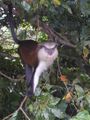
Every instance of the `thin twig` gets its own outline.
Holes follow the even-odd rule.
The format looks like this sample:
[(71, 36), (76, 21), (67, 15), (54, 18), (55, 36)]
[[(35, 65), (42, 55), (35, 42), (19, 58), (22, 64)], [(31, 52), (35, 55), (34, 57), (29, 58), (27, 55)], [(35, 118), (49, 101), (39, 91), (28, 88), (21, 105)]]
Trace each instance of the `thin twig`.
[(14, 112), (10, 114), (1, 120), (6, 120), (11, 117), (14, 113), (15, 111)]
[(19, 108), (17, 109), (20, 110), (21, 110), (25, 117), (29, 120), (30, 120), (30, 119), (23, 109), (22, 110), (23, 105), (27, 99), (27, 97), (26, 95), (21, 103)]
[(30, 120), (30, 119), (23, 109), (21, 107), (20, 111), (21, 110), (25, 117), (29, 120)]
[(19, 107), (19, 109), (23, 107), (23, 105), (27, 99), (27, 96), (25, 96)]
[(11, 56), (11, 55), (4, 52), (1, 52), (0, 50), (0, 56), (3, 57), (7, 57), (11, 60), (13, 60), (17, 58), (18, 57)]
[(59, 58), (57, 58), (57, 64), (59, 76), (62, 74), (61, 71), (59, 62)]
[[(22, 80), (20, 79), (14, 79), (8, 76), (0, 71), (0, 75), (4, 77), (13, 82), (16, 82)], [(23, 75), (23, 77), (24, 77), (24, 76)]]
[(23, 109), (23, 107), (22, 109), (23, 105), (27, 99), (27, 96), (25, 96), (20, 105), (18, 109), (4, 118), (1, 120), (6, 120), (12, 116), (13, 116), (13, 115), (17, 110), (19, 112), (21, 110), (25, 117), (29, 120), (30, 120), (30, 119)]
[(46, 23), (44, 23), (40, 21), (39, 22), (41, 27), (43, 31), (47, 33), (51, 40), (52, 39), (53, 41), (53, 38), (56, 42), (66, 46), (68, 46), (72, 48), (76, 48), (76, 46), (69, 42), (69, 40), (64, 36), (63, 36), (55, 31), (53, 28)]

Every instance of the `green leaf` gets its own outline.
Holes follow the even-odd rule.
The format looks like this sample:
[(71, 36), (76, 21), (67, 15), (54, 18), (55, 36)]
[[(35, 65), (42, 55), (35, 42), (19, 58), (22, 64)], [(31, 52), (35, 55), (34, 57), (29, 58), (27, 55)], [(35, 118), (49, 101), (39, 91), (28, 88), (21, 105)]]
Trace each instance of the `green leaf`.
[(53, 4), (56, 6), (62, 5), (61, 4), (61, 0), (52, 0)]
[(90, 15), (90, 4), (89, 0), (81, 0), (80, 3), (81, 9), (81, 13), (82, 11), (83, 15), (87, 16)]
[(86, 47), (84, 47), (83, 50), (83, 56), (86, 58), (89, 54), (89, 49)]
[(33, 110), (33, 105), (31, 103), (29, 106), (29, 111), (32, 112), (33, 112), (34, 108)]
[(71, 9), (68, 5), (64, 4), (62, 5), (64, 9), (65, 8), (70, 14), (72, 14), (72, 10)]
[(52, 109), (51, 110), (52, 114), (53, 113), (55, 117), (59, 118), (63, 118), (64, 117), (64, 113), (59, 109), (58, 108), (54, 108)]
[(23, 40), (24, 39), (26, 39), (26, 30), (21, 30), (19, 34), (19, 38)]
[(58, 106), (58, 108), (60, 108), (62, 112), (65, 112), (67, 107), (67, 105), (65, 101), (63, 99)]
[(86, 95), (86, 99), (90, 105), (90, 92)]
[(17, 119), (18, 111), (15, 111), (12, 116), (9, 120), (16, 120)]
[(43, 114), (46, 120), (49, 120), (49, 111), (46, 109), (47, 110), (43, 111)]
[(82, 89), (83, 88), (78, 85), (75, 85), (75, 89), (77, 93), (78, 97), (80, 97), (84, 95), (84, 90)]
[(49, 104), (50, 106), (54, 106), (57, 105), (60, 100), (60, 98), (58, 98), (51, 96), (50, 99)]
[(24, 9), (28, 12), (30, 9), (30, 3), (29, 5), (26, 1), (22, 1), (21, 3)]
[(52, 85), (48, 84), (46, 84), (45, 87), (48, 91), (52, 88)]
[(90, 115), (88, 111), (84, 110), (84, 111), (79, 112), (76, 116), (70, 119), (71, 120), (90, 120)]
[(41, 111), (38, 111), (35, 117), (35, 120), (44, 120), (44, 116), (43, 116)]
[(38, 87), (37, 89), (36, 87), (35, 96), (39, 96), (41, 93), (41, 89)]

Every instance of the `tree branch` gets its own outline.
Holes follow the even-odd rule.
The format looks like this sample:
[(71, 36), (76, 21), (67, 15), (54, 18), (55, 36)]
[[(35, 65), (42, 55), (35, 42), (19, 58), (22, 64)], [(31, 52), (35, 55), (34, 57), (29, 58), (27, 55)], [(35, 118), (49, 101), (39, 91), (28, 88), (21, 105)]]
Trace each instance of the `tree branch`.
[(7, 57), (11, 60), (16, 59), (16, 57), (12, 56), (11, 55), (4, 52), (0, 52), (0, 56), (3, 57)]
[(28, 119), (26, 120), (30, 120), (30, 119), (23, 109), (23, 106), (28, 97), (26, 96), (25, 96), (20, 105), (19, 108), (12, 113), (7, 116), (1, 120), (6, 120), (11, 117), (12, 117), (15, 112), (17, 111), (17, 112), (21, 111), (25, 117), (26, 118)]
[[(21, 80), (21, 79), (14, 79), (6, 75), (0, 71), (0, 75), (6, 78), (12, 82), (16, 82)], [(24, 78), (24, 77), (23, 75), (22, 80)]]
[(76, 46), (69, 42), (69, 41), (66, 37), (61, 35), (61, 34), (56, 32), (52, 27), (45, 23), (42, 23), (40, 20), (39, 22), (41, 27), (43, 31), (47, 33), (50, 39), (55, 41), (56, 42), (60, 44), (74, 48), (76, 47)]

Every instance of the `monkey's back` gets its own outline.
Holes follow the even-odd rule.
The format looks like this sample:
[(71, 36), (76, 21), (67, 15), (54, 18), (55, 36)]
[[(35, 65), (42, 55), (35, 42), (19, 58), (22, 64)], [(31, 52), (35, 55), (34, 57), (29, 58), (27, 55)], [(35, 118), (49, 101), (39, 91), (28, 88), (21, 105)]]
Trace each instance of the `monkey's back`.
[(23, 63), (27, 64), (31, 66), (36, 66), (38, 63), (37, 53), (38, 51), (38, 43), (35, 41), (31, 40), (27, 40), (25, 41), (21, 41), (19, 45), (18, 51), (23, 62)]

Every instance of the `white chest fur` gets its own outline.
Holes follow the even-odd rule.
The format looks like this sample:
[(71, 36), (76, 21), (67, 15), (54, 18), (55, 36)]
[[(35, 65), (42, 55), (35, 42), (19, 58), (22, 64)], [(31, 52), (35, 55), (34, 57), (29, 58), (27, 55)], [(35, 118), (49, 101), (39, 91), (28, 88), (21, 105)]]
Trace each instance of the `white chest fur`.
[(38, 84), (39, 80), (39, 78), (42, 73), (43, 72), (49, 68), (53, 63), (55, 59), (56, 59), (58, 55), (58, 51), (56, 47), (53, 53), (53, 54), (50, 55), (44, 51), (43, 47), (42, 49), (39, 50), (38, 54), (39, 64), (36, 69), (34, 77), (34, 86), (33, 90), (35, 93), (35, 90)]
[(40, 49), (38, 53), (38, 57), (39, 61), (41, 61), (46, 62), (47, 66), (53, 64), (54, 60), (56, 59), (58, 55), (58, 51), (56, 47), (54, 51), (50, 56), (44, 49), (43, 47), (42, 49)]

